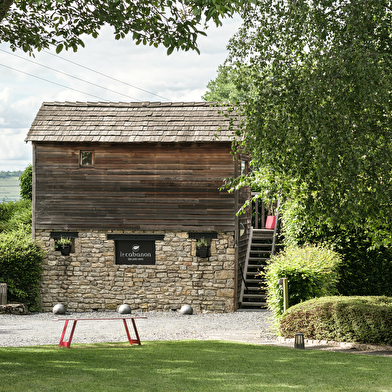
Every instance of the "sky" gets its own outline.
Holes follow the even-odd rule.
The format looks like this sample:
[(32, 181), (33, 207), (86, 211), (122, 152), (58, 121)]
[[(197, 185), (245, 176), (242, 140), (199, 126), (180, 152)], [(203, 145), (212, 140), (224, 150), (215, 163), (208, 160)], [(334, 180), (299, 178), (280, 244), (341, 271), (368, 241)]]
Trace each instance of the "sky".
[(199, 41), (200, 56), (195, 52), (174, 52), (168, 57), (164, 47), (137, 46), (130, 37), (116, 42), (109, 28), (103, 29), (97, 39), (88, 37), (84, 40), (86, 47), (78, 49), (77, 53), (64, 51), (57, 56), (54, 49), (45, 52), (35, 53), (35, 58), (19, 50), (13, 53), (5, 43), (0, 44), (0, 171), (24, 170), (31, 161), (31, 143), (24, 142), (29, 128), (43, 102), (62, 101), (94, 102), (99, 101), (125, 102), (146, 101), (161, 101), (186, 102), (201, 101), (208, 82), (216, 77), (218, 66), (224, 62), (227, 56), (227, 45), (229, 40), (237, 31), (241, 21), (238, 17), (233, 19), (224, 19), (222, 27), (209, 26), (206, 37), (200, 36)]

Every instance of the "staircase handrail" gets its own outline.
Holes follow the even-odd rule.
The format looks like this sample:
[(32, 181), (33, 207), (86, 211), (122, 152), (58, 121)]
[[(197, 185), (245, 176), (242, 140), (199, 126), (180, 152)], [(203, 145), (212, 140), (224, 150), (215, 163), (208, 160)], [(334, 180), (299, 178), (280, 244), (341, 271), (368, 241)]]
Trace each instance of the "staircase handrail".
[[(247, 251), (244, 265), (244, 269), (241, 271), (242, 275), (242, 283), (246, 289), (248, 289), (246, 283), (246, 272), (248, 268), (249, 261), (251, 250), (252, 241), (253, 235), (253, 228), (254, 227), (250, 226), (248, 241)], [(242, 288), (241, 290), (239, 302), (240, 303), (244, 302), (243, 301), (243, 295), (244, 291)], [(244, 275), (245, 272), (245, 277)]]

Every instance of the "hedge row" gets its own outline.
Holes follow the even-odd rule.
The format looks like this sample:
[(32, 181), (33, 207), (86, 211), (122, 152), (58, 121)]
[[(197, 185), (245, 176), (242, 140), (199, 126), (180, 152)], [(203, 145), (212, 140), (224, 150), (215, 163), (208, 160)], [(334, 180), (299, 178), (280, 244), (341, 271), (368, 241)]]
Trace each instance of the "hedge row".
[(22, 228), (20, 228), (12, 231), (0, 233), (0, 282), (7, 283), (8, 291), (8, 301), (23, 303), (31, 311), (39, 311), (39, 288), (41, 276), (41, 267), (43, 256), (43, 252), (32, 238), (30, 233)]
[(279, 330), (281, 335), (288, 338), (294, 337), (295, 333), (303, 333), (306, 339), (341, 341), (342, 342), (355, 342), (359, 343), (392, 345), (392, 298), (386, 297), (365, 296), (345, 297), (336, 296), (319, 298), (303, 302), (292, 307), (287, 310), (280, 320)]

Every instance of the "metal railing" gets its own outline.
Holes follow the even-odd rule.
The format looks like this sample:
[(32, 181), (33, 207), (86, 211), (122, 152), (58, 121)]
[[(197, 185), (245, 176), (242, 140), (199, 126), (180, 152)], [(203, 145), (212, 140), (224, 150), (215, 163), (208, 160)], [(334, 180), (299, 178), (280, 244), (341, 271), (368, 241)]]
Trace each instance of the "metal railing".
[[(274, 215), (277, 213), (273, 211), (276, 210), (276, 205), (271, 206), (267, 206), (261, 199), (255, 199), (252, 203), (252, 227), (255, 229), (264, 229), (265, 227), (266, 219), (268, 215)], [(258, 195), (257, 191), (251, 193), (253, 199), (253, 197)]]

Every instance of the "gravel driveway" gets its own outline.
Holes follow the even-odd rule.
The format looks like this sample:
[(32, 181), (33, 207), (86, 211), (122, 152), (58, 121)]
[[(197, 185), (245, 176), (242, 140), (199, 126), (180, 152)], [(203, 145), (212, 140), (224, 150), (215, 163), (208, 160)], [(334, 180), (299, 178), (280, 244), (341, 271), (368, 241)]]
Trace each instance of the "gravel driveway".
[[(270, 311), (260, 311), (256, 312), (214, 313), (183, 315), (177, 312), (157, 312), (133, 313), (132, 316), (146, 316), (146, 319), (138, 319), (136, 322), (141, 341), (197, 339), (204, 340), (221, 340), (285, 346), (293, 347), (293, 340), (282, 340), (276, 337), (272, 331), (271, 316)], [(54, 318), (116, 318), (120, 315), (115, 312), (93, 312), (91, 313), (70, 313), (64, 316), (56, 316), (51, 313), (36, 313), (25, 315), (10, 315), (0, 314), (0, 347), (16, 346), (58, 345), (63, 328), (65, 322), (54, 322)], [(72, 343), (128, 342), (122, 321), (102, 321), (96, 322), (87, 320), (78, 322)], [(392, 347), (371, 346), (318, 341), (306, 341), (306, 349), (330, 350), (350, 353), (379, 355), (392, 357)], [(134, 330), (130, 327), (131, 336)]]
[[(260, 311), (256, 312), (214, 313), (183, 315), (177, 312), (159, 312), (133, 313), (132, 316), (144, 316), (148, 318), (136, 320), (141, 341), (162, 340), (208, 339), (238, 341), (256, 343), (275, 343), (275, 337), (271, 330), (271, 324), (269, 320), (271, 313), (267, 311)], [(117, 312), (93, 312), (91, 313), (71, 313), (64, 316), (56, 316), (51, 313), (37, 313), (26, 315), (0, 315), (0, 347), (13, 346), (46, 345), (58, 345), (64, 323), (51, 321), (56, 318), (102, 318), (119, 317)], [(120, 342), (128, 341), (121, 321), (79, 321), (74, 334), (73, 343)]]

